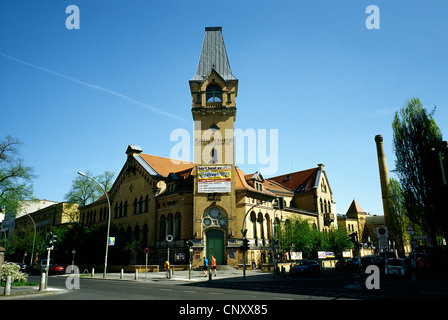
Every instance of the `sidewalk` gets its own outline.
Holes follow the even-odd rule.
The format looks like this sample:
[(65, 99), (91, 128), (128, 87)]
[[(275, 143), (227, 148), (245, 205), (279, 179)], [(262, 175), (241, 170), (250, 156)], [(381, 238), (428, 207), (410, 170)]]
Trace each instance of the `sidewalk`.
[[(182, 270), (180, 271), (175, 271), (171, 279), (168, 279), (165, 271), (142, 273), (138, 273), (136, 280), (135, 277), (135, 273), (124, 273), (122, 279), (120, 273), (107, 273), (105, 280), (113, 280), (146, 281), (188, 281), (186, 282), (195, 281), (210, 281), (208, 272), (206, 277), (202, 271), (203, 270), (191, 270), (191, 279), (188, 270)], [(217, 276), (214, 276), (214, 272), (212, 272), (212, 280), (218, 280), (243, 277), (243, 271), (235, 269), (229, 270), (217, 270)], [(265, 272), (258, 270), (246, 270), (246, 280), (259, 280), (263, 279), (274, 278), (273, 272)], [(94, 279), (104, 279), (102, 272), (94, 275)], [(82, 278), (92, 278), (89, 274)]]
[[(210, 275), (204, 276), (202, 270), (191, 270), (191, 280), (187, 269), (181, 271), (175, 271), (172, 278), (168, 279), (165, 271), (158, 272), (138, 273), (136, 280), (135, 277), (135, 273), (123, 273), (123, 278), (120, 273), (107, 273), (105, 278), (103, 278), (103, 273), (96, 273), (92, 279), (91, 274), (80, 274), (81, 279), (110, 280), (147, 282), (154, 281), (180, 281), (191, 282), (210, 281), (209, 276)], [(0, 300), (4, 300), (17, 299), (31, 296), (59, 294), (67, 292), (69, 291), (65, 289), (52, 288), (50, 287), (40, 293), (39, 286), (18, 286), (20, 287), (11, 286), (11, 294), (8, 296), (3, 295), (4, 291), (4, 287), (0, 287)], [(216, 277), (212, 272), (212, 281), (215, 280), (242, 278), (243, 276), (243, 271), (241, 270), (231, 269), (233, 270), (218, 270)], [(270, 278), (274, 279), (273, 272), (265, 272), (257, 270), (246, 270), (246, 280), (267, 280)], [(70, 273), (56, 276), (66, 278), (70, 276)]]

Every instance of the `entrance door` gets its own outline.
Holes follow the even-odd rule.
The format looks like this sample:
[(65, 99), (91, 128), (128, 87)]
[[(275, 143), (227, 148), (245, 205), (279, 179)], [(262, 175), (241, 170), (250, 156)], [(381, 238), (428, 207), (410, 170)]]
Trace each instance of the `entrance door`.
[(211, 255), (215, 257), (217, 261), (217, 264), (224, 264), (225, 262), (224, 238), (224, 234), (222, 231), (218, 230), (211, 230), (206, 233), (206, 255), (208, 260), (211, 261)]

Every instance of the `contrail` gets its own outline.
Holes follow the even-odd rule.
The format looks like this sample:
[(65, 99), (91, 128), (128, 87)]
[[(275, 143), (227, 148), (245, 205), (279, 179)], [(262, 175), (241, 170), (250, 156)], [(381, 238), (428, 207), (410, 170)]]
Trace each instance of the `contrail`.
[(179, 120), (186, 121), (186, 120), (176, 115), (166, 112), (155, 107), (139, 101), (117, 92), (100, 86), (88, 83), (54, 71), (45, 68), (16, 58), (5, 54), (0, 52), (0, 55), (6, 58), (14, 61), (28, 66), (45, 72), (67, 80), (77, 83), (96, 90), (102, 91), (121, 98), (133, 103), (139, 105), (152, 111), (158, 114), (170, 117)]

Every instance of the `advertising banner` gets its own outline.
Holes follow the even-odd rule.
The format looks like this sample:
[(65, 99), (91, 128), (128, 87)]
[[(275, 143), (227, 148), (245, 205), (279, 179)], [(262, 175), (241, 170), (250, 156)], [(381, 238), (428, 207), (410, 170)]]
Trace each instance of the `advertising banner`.
[(198, 166), (198, 193), (224, 193), (231, 192), (231, 166)]

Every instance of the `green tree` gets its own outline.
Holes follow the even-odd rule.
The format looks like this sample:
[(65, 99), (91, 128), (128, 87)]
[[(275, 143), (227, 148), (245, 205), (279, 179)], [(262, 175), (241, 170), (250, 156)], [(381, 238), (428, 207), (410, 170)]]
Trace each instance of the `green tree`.
[(435, 193), (434, 182), (432, 178), (433, 174), (432, 160), (430, 156), (432, 148), (442, 148), (442, 134), (433, 117), (434, 112), (428, 113), (418, 98), (413, 98), (408, 100), (407, 104), (400, 110), (396, 112), (392, 125), (393, 127), (393, 145), (396, 158), (395, 169), (399, 179), (405, 204), (407, 216), (414, 225), (418, 225), (430, 236), (433, 246), (437, 246), (437, 234), (443, 229), (444, 234), (447, 235), (447, 226), (441, 223), (442, 219), (438, 216), (437, 212), (434, 208)]
[[(67, 202), (76, 203), (83, 206), (95, 201), (99, 198), (104, 194), (100, 187), (93, 181), (83, 176), (77, 176), (72, 182), (71, 188), (64, 198)], [(93, 176), (91, 172), (87, 171), (86, 174), (91, 177), (95, 180), (107, 191), (112, 187), (114, 172), (106, 171), (102, 174), (97, 176)]]
[(406, 228), (409, 223), (409, 219), (407, 217), (407, 213), (405, 203), (400, 184), (396, 179), (390, 178), (390, 187), (389, 191), (390, 195), (389, 210), (389, 214), (387, 224), (389, 228), (390, 237), (396, 241), (401, 256), (404, 256), (404, 244), (409, 240), (407, 235)]
[(32, 181), (35, 177), (33, 168), (24, 165), (24, 162), (20, 155), (18, 147), (23, 144), (19, 140), (8, 135), (6, 138), (0, 140), (0, 211), (3, 210), (15, 214), (19, 208), (23, 200), (33, 198), (33, 190)]

